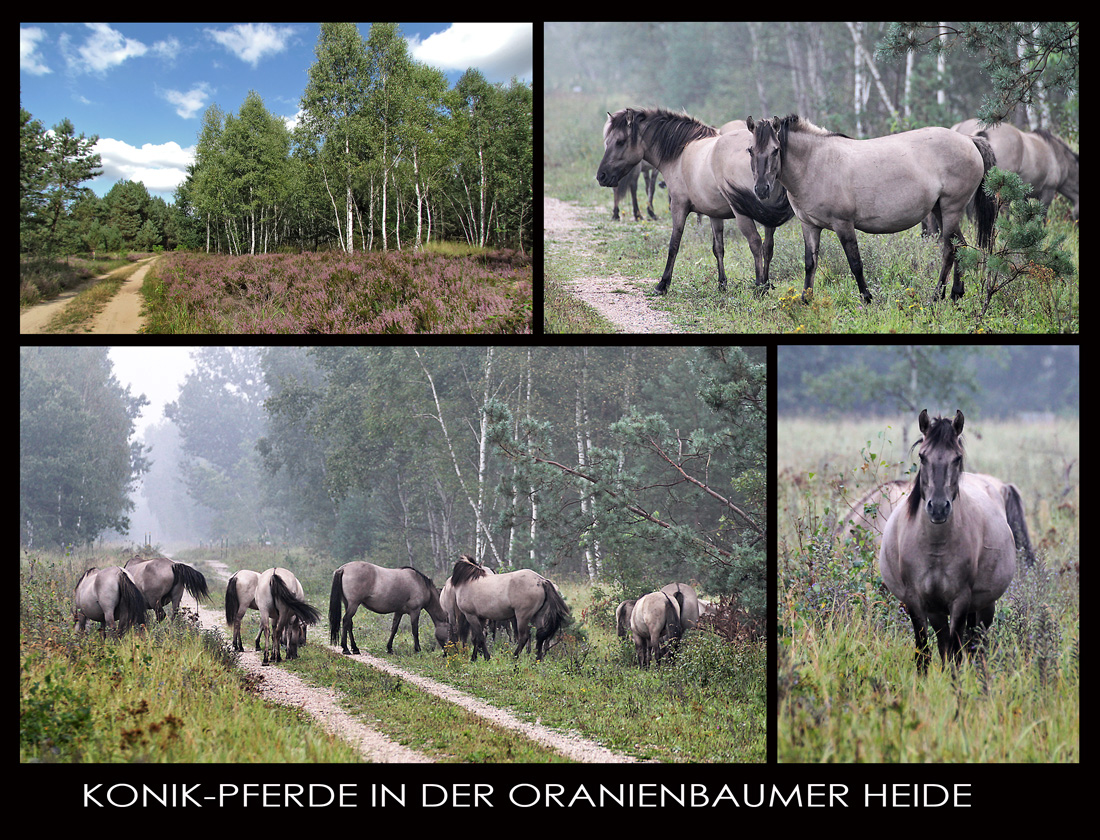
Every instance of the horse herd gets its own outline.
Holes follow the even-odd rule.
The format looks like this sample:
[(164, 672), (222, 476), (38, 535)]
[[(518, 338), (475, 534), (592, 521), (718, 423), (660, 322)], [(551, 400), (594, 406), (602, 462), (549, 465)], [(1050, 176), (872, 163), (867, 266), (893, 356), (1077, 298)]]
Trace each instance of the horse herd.
[[(409, 615), (415, 651), (420, 652), (419, 617), (425, 610), (435, 625), (435, 638), (440, 647), (472, 637), (472, 659), (491, 658), (486, 638), (490, 625), (506, 624), (516, 642), (515, 657), (529, 646), (534, 626), (536, 659), (541, 661), (553, 636), (572, 619), (570, 611), (555, 583), (530, 569), (497, 574), (463, 554), (441, 591), (426, 575), (411, 567), (392, 569), (356, 560), (340, 566), (333, 574), (329, 605), (329, 631), (332, 645), (339, 643), (345, 655), (360, 654), (354, 635), (352, 620), (360, 605), (379, 614), (394, 614), (386, 649), (390, 653), (402, 616)], [(192, 567), (164, 557), (133, 558), (124, 566), (87, 569), (74, 588), (74, 623), (81, 633), (90, 619), (119, 634), (146, 623), (148, 609), (155, 609), (158, 620), (165, 619), (164, 608), (170, 601), (177, 612), (184, 589), (197, 599), (209, 597), (205, 577)], [(285, 645), (287, 660), (297, 657), (297, 648), (305, 642), (307, 627), (320, 621), (321, 612), (306, 602), (302, 585), (290, 569), (272, 567), (261, 573), (239, 569), (227, 582), (224, 619), (233, 628), (232, 649), (242, 652), (241, 623), (249, 609), (259, 611), (261, 627), (254, 644), (259, 651), (263, 639), (263, 665), (282, 661), (281, 648)], [(699, 614), (694, 591), (685, 586), (691, 597), (685, 619)]]
[[(964, 295), (955, 244), (967, 244), (960, 229), (962, 215), (970, 206), (976, 214), (978, 246), (990, 251), (997, 206), (982, 187), (992, 166), (1017, 172), (1046, 206), (1060, 192), (1072, 202), (1075, 221), (1079, 210), (1079, 156), (1049, 130), (1025, 133), (1008, 124), (986, 127), (970, 119), (951, 128), (929, 127), (861, 141), (822, 128), (798, 116), (729, 122), (719, 130), (689, 116), (660, 109), (624, 109), (609, 115), (603, 130), (605, 151), (596, 175), (599, 185), (616, 188), (616, 219), (621, 182), (633, 189), (646, 166), (660, 170), (669, 193), (673, 224), (665, 269), (655, 290), (658, 296), (668, 291), (687, 215), (694, 211), (710, 216), (719, 289), (725, 289), (723, 220), (734, 218), (754, 257), (757, 292), (768, 289), (774, 229), (796, 215), (802, 225), (805, 249), (804, 301), (811, 298), (822, 228), (837, 232), (863, 301), (871, 303), (855, 232), (895, 233), (919, 224), (942, 235), (941, 264), (936, 294), (945, 297), (947, 275), (954, 269), (951, 297), (956, 301)], [(649, 213), (652, 217), (652, 183), (648, 174)], [(766, 227), (762, 243), (755, 222)]]

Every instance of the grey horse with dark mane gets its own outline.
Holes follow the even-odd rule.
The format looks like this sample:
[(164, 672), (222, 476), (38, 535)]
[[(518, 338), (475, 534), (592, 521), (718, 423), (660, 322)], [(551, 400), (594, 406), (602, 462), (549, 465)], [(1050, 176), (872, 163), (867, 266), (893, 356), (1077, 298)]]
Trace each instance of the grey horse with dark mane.
[(811, 298), (821, 231), (825, 227), (837, 233), (863, 300), (870, 304), (872, 297), (866, 285), (855, 230), (878, 234), (898, 232), (919, 224), (931, 213), (942, 230), (942, 262), (936, 294), (944, 297), (947, 275), (954, 266), (952, 301), (963, 297), (962, 275), (955, 257), (956, 242), (966, 244), (959, 225), (969, 200), (976, 199), (979, 247), (990, 250), (997, 204), (982, 188), (986, 173), (996, 163), (992, 147), (984, 137), (967, 137), (941, 127), (929, 127), (861, 141), (819, 127), (796, 115), (755, 122), (749, 116), (747, 123), (754, 137), (748, 148), (757, 196), (764, 201), (780, 186), (784, 187), (795, 214), (803, 225), (806, 276), (803, 300)]
[(536, 660), (541, 660), (549, 641), (570, 619), (570, 609), (553, 583), (533, 570), (525, 569), (514, 572), (492, 575), (467, 555), (462, 555), (451, 575), (457, 609), (467, 617), (473, 637), (472, 661), (476, 661), (478, 652), (482, 652), (487, 661), (490, 657), (485, 639), (486, 623), (491, 620), (516, 622), (516, 659), (530, 641), (530, 624), (536, 626)]
[[(426, 610), (434, 623), (436, 641), (442, 649), (449, 639), (449, 624), (448, 617), (440, 602), (439, 591), (427, 576), (410, 566), (397, 569), (384, 568), (364, 561), (352, 561), (340, 567), (334, 572), (330, 596), (329, 624), (331, 643), (335, 645), (342, 626), (341, 647), (344, 655), (359, 654), (353, 632), (352, 619), (360, 605), (379, 614), (393, 614), (391, 631), (386, 648), (388, 653), (393, 653), (392, 645), (402, 617), (409, 614), (414, 642), (414, 652), (420, 652), (418, 629), (421, 610)], [(341, 607), (346, 610), (341, 623)]]
[(928, 647), (927, 624), (935, 630), (942, 663), (956, 666), (972, 630), (979, 625), (986, 630), (993, 622), (996, 600), (1005, 592), (1016, 571), (1016, 548), (1001, 490), (980, 476), (963, 471), (963, 449), (959, 438), (965, 422), (960, 410), (953, 419), (939, 418), (931, 421), (926, 410), (920, 413), (919, 469), (907, 501), (895, 508), (885, 528), (880, 555), (880, 569), (885, 586), (905, 605), (914, 628), (917, 668), (926, 673), (931, 657)]
[[(724, 219), (734, 219), (748, 242), (754, 258), (757, 290), (766, 289), (773, 248), (773, 229), (789, 220), (793, 213), (782, 191), (777, 189), (768, 200), (760, 200), (753, 193), (753, 180), (742, 150), (750, 139), (748, 132), (736, 130), (720, 135), (717, 129), (685, 115), (658, 109), (627, 109), (609, 115), (604, 130), (605, 152), (597, 172), (597, 181), (602, 186), (615, 186), (643, 160), (660, 169), (670, 195), (673, 225), (665, 269), (655, 291), (659, 295), (664, 294), (669, 286), (687, 216), (693, 211), (710, 216), (713, 236), (712, 249), (717, 261), (720, 289), (726, 289), (724, 265)], [(765, 225), (766, 237), (763, 244), (753, 220)]]

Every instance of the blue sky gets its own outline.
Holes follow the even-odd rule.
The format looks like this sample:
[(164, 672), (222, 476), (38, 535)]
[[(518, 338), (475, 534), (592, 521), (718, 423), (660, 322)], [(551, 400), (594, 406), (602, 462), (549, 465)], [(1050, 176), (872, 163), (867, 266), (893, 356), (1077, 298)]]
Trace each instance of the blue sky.
[[(120, 179), (141, 180), (150, 192), (172, 202), (172, 193), (192, 161), (204, 111), (214, 102), (224, 111), (236, 113), (250, 89), (256, 90), (269, 110), (294, 124), (319, 35), (319, 24), (169, 24), (20, 24), (20, 104), (49, 129), (67, 116), (80, 134), (100, 136), (97, 147), (105, 174), (84, 184), (101, 197)], [(532, 82), (532, 24), (401, 23), (414, 59), (445, 71), (451, 87), (468, 67), (478, 67), (490, 82), (508, 83), (513, 76)], [(364, 40), (369, 34), (369, 22), (358, 24)]]

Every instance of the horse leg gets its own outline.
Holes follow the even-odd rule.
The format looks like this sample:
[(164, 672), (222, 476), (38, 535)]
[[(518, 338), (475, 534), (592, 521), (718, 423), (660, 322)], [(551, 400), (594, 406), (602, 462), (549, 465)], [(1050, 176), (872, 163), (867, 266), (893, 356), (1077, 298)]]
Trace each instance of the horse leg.
[(802, 222), (805, 250), (804, 258), (805, 264), (805, 283), (802, 297), (803, 303), (808, 303), (812, 298), (813, 284), (817, 266), (821, 228)]
[(719, 279), (718, 286), (719, 291), (725, 291), (727, 283), (724, 267), (724, 223), (723, 219), (711, 217), (712, 237), (712, 251), (717, 261)]
[(665, 269), (655, 291), (657, 295), (665, 294), (671, 282), (672, 274), (690, 205), (676, 201), (673, 205), (673, 226)]
[(517, 659), (521, 652), (529, 645), (530, 639), (530, 625), (528, 621), (517, 627), (517, 646), (514, 654)]
[(410, 613), (410, 620), (412, 628), (412, 633), (414, 640), (414, 652), (420, 652), (421, 650), (418, 637), (418, 629), (420, 609)]
[[(358, 608), (359, 603), (355, 601), (354, 605), (349, 602), (342, 623), (342, 632), (341, 641), (342, 653), (345, 655), (359, 655), (360, 653), (355, 641), (353, 631), (353, 617)], [(349, 638), (351, 644), (350, 651), (348, 645)]]
[[(261, 628), (260, 633), (264, 638), (263, 654), (262, 665), (269, 665), (269, 651), (270, 617), (261, 617)], [(257, 643), (258, 645), (259, 636), (257, 636)]]
[(872, 297), (868, 290), (864, 279), (862, 262), (855, 233), (854, 227), (848, 224), (843, 226), (838, 226), (836, 231), (843, 247), (851, 270), (856, 280), (859, 291), (865, 303), (870, 304)]
[(391, 627), (391, 634), (387, 643), (387, 653), (393, 654), (392, 644), (397, 632), (403, 613), (399, 612), (395, 612)]
[(472, 638), (472, 656), (471, 660), (476, 662), (479, 649), (483, 652), (485, 660), (488, 661), (490, 657), (485, 638), (486, 632), (486, 624), (485, 620), (479, 617), (477, 620), (469, 622)]
[(964, 296), (964, 285), (962, 280), (961, 271), (956, 255), (956, 244), (966, 245), (965, 239), (960, 231), (954, 235), (958, 238), (958, 243), (945, 239), (943, 251), (943, 260), (938, 288), (942, 299), (945, 290), (947, 273), (949, 265), (953, 265), (953, 282), (951, 296), (952, 301), (956, 302)]
[(756, 277), (755, 282), (755, 289), (759, 292), (768, 288), (768, 267), (771, 257), (771, 234), (774, 229), (767, 227), (768, 244), (763, 246), (756, 226), (752, 219), (747, 216), (740, 215), (735, 218), (738, 228), (747, 241), (754, 259)]
[(946, 667), (949, 656), (953, 660), (952, 641), (955, 631), (948, 615), (936, 613), (929, 616), (930, 622), (935, 633), (942, 665)]
[(918, 670), (921, 674), (927, 673), (931, 658), (931, 654), (928, 648), (928, 643), (926, 625), (927, 619), (924, 613), (915, 607), (907, 606), (907, 610), (913, 626), (915, 639), (915, 659)]

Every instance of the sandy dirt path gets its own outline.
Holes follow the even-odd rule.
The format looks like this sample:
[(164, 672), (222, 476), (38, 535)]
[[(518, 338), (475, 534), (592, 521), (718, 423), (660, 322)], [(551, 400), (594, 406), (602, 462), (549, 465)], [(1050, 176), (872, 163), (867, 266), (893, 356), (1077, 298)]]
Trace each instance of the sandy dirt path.
[[(140, 314), (142, 300), (140, 290), (150, 265), (158, 258), (154, 257), (148, 259), (124, 284), (104, 309), (93, 319), (91, 329), (83, 332), (126, 334), (136, 334), (143, 324)], [(112, 272), (90, 280), (75, 288), (63, 292), (55, 298), (31, 308), (20, 314), (20, 334), (36, 334), (43, 333), (47, 324), (80, 293), (117, 272)], [(115, 271), (127, 270), (128, 265)]]
[[(593, 307), (604, 317), (626, 333), (676, 333), (684, 331), (673, 323), (667, 312), (652, 308), (644, 290), (639, 287), (638, 281), (595, 269), (596, 259), (593, 255), (590, 262), (585, 260), (569, 291), (573, 295)], [(587, 235), (592, 229), (594, 210), (580, 207), (575, 203), (544, 196), (544, 240), (546, 244), (548, 262), (554, 259), (556, 247), (572, 257), (584, 257), (591, 253), (592, 245)]]

